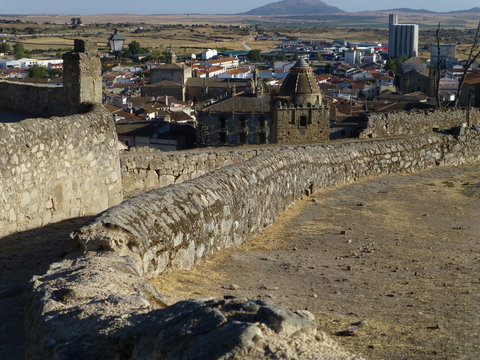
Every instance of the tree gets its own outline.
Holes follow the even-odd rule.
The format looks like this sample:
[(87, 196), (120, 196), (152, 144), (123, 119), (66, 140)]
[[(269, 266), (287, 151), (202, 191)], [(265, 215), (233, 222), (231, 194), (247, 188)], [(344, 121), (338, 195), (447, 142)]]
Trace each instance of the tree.
[(24, 45), (21, 43), (16, 43), (13, 48), (14, 50), (14, 54), (16, 59), (19, 59), (24, 57), (25, 56), (25, 52)]
[(62, 78), (63, 74), (63, 72), (59, 70), (49, 70), (48, 73), (49, 78)]
[(408, 59), (407, 56), (403, 55), (401, 55), (401, 56), (395, 59), (394, 60), (394, 61), (396, 65), (396, 69), (399, 70), (401, 69), (403, 63)]
[(141, 51), (140, 43), (136, 41), (133, 41), (128, 44), (128, 50), (131, 56), (132, 55), (139, 54)]
[(82, 25), (82, 21), (80, 17), (73, 17), (75, 18), (71, 18), (71, 27), (75, 29)]
[(459, 82), (455, 98), (455, 107), (458, 107), (459, 98), (465, 82), (468, 72), (468, 70), (480, 55), (480, 23), (479, 21), (472, 46), (470, 48), (469, 55), (467, 60), (464, 66), (463, 72)]
[(152, 50), (150, 54), (150, 58), (153, 60), (158, 60), (162, 62), (165, 62), (165, 58), (166, 58), (164, 53), (160, 50)]
[(278, 61), (284, 61), (286, 57), (284, 53), (282, 52), (278, 53), (277, 53), (276, 57)]
[(10, 45), (8, 43), (4, 42), (5, 43), (0, 43), (0, 53), (7, 53), (10, 49)]
[(396, 62), (392, 59), (387, 59), (385, 66), (385, 70), (397, 70), (397, 66)]
[(29, 76), (31, 78), (39, 78), (46, 77), (48, 74), (48, 72), (46, 68), (41, 66), (35, 65), (28, 70)]
[(246, 56), (249, 60), (249, 61), (254, 62), (260, 62), (261, 60), (261, 54), (260, 50), (256, 49), (248, 52)]

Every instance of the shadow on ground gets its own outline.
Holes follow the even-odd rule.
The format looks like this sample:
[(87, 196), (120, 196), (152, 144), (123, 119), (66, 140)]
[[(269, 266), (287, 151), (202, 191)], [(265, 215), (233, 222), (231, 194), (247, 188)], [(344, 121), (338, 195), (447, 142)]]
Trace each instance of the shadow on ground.
[(0, 350), (1, 358), (11, 360), (24, 359), (24, 335), (23, 322), (26, 292), (29, 280), (34, 276), (46, 272), (50, 264), (63, 258), (75, 249), (75, 245), (70, 239), (69, 233), (79, 228), (89, 218), (81, 217), (59, 222), (42, 227), (13, 234), (0, 238)]

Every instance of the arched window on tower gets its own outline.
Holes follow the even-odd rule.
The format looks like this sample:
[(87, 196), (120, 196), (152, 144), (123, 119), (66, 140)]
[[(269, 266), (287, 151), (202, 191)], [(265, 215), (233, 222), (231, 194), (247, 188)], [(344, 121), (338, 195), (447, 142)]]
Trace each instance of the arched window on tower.
[(307, 116), (303, 115), (300, 118), (300, 127), (307, 127), (308, 121), (308, 120)]

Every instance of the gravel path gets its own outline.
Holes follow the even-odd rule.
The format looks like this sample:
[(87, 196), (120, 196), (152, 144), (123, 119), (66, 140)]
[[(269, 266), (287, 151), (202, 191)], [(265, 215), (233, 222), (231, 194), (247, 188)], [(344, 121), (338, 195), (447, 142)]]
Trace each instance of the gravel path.
[(240, 248), (223, 251), (194, 271), (177, 271), (154, 280), (157, 287), (173, 301), (196, 296), (220, 296), (229, 294), (269, 300), (291, 309), (308, 309), (316, 315), (319, 327), (331, 334), (348, 349), (369, 359), (449, 359), (477, 359), (480, 352), (480, 229), (480, 166), (437, 168), (417, 174), (372, 179), (318, 192), (311, 197), (298, 202), (262, 234)]

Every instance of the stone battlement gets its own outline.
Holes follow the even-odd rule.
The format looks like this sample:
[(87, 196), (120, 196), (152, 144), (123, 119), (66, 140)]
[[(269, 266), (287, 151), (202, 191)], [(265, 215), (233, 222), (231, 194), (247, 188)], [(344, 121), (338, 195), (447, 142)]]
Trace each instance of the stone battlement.
[(150, 335), (134, 329), (140, 318), (146, 321), (160, 314), (156, 311), (168, 301), (144, 280), (153, 277), (171, 269), (188, 269), (220, 249), (240, 244), (273, 222), (279, 213), (287, 208), (296, 200), (324, 187), (342, 184), (366, 177), (418, 171), (434, 166), (480, 162), (480, 134), (478, 129), (464, 129), (456, 135), (430, 134), (401, 139), (319, 145), (282, 147), (208, 173), (192, 180), (158, 189), (126, 201), (110, 209), (79, 229), (74, 239), (82, 249), (82, 254), (51, 265), (46, 275), (33, 277), (26, 321), (29, 359), (73, 359), (80, 352), (86, 357), (114, 358), (120, 356), (131, 359), (156, 357), (153, 347), (145, 353), (144, 343)]
[(110, 114), (104, 110), (102, 106), (94, 106), (90, 112), (64, 117), (27, 119), (16, 123), (0, 123), (0, 146), (2, 150), (0, 161), (0, 236), (41, 226), (69, 218), (96, 214), (122, 201), (121, 179), (118, 152), (116, 148), (117, 138)]
[(96, 54), (96, 45), (82, 40), (75, 40), (74, 50), (63, 55), (64, 65), (63, 86), (40, 85), (5, 81), (0, 81), (0, 109), (15, 111), (42, 117), (71, 115), (88, 111), (91, 104), (97, 104), (102, 102), (102, 86), (100, 58)]
[(414, 135), (431, 133), (433, 129), (447, 129), (465, 124), (469, 126), (476, 126), (480, 125), (480, 112), (475, 108), (468, 109), (454, 108), (440, 109), (416, 110), (381, 113), (382, 112), (365, 115), (367, 127), (360, 133), (360, 138), (372, 138), (405, 135)]

